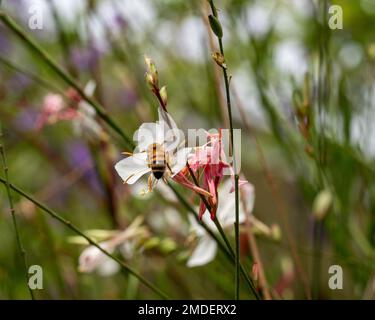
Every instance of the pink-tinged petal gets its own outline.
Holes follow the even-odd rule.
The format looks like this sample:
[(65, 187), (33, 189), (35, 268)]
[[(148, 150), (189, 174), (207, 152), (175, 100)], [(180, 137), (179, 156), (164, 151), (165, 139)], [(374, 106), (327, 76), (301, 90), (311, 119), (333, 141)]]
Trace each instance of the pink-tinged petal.
[[(239, 179), (239, 188), (241, 188), (249, 184), (250, 184), (247, 180), (243, 179)], [(229, 192), (231, 193), (235, 191), (235, 183), (234, 176), (231, 176), (232, 185), (230, 190)]]
[(187, 262), (187, 266), (190, 267), (195, 267), (204, 265), (210, 262), (215, 258), (217, 251), (217, 245), (215, 241), (213, 240), (208, 236), (203, 236), (201, 239), (200, 237), (197, 247), (195, 248)]
[(180, 171), (178, 174), (174, 175), (172, 179), (176, 182), (190, 189), (195, 192), (203, 195), (209, 197), (213, 196), (207, 191), (202, 188), (198, 187), (194, 184), (188, 179), (186, 178), (184, 174)]
[(134, 183), (142, 176), (152, 170), (147, 166), (147, 153), (138, 153), (126, 158), (116, 163), (115, 168), (117, 172), (125, 183), (130, 184)]
[[(79, 271), (82, 272), (92, 272), (96, 270), (100, 264), (104, 261), (107, 256), (100, 250), (96, 247), (91, 245), (91, 246), (87, 247), (81, 254), (79, 258)], [(106, 243), (100, 243), (99, 245), (104, 249), (111, 253), (113, 252), (113, 248), (112, 248)]]
[(65, 105), (62, 96), (59, 94), (49, 94), (44, 98), (43, 105), (43, 112), (49, 114), (49, 115), (58, 113), (59, 112), (63, 109)]
[(77, 110), (70, 108), (68, 108), (62, 111), (58, 114), (58, 119), (61, 120), (73, 120), (79, 118), (81, 116), (79, 112), (77, 112)]
[(206, 210), (206, 207), (203, 201), (201, 199), (200, 203), (198, 217), (199, 215), (199, 219), (203, 219), (202, 218)]
[(188, 157), (192, 149), (193, 148), (183, 148), (179, 150), (178, 150), (175, 156), (174, 157), (174, 164), (171, 169), (172, 169), (172, 177), (179, 173), (186, 165)]

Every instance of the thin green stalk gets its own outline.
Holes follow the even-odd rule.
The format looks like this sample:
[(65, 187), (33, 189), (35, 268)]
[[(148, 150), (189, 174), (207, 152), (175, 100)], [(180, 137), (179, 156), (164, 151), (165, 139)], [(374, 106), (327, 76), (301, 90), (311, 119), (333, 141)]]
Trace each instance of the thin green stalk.
[(16, 237), (17, 246), (22, 259), (26, 285), (29, 291), (30, 295), (33, 301), (35, 298), (32, 290), (28, 284), (28, 268), (26, 258), (26, 252), (23, 247), (18, 227), (16, 215), (14, 207), (13, 200), (11, 193), (9, 179), (7, 162), (6, 158), (5, 151), (3, 144), (3, 134), (1, 128), (1, 123), (0, 126), (0, 150), (2, 161), (3, 168), (5, 176), (4, 185), (5, 185), (11, 214)]
[[(236, 300), (239, 300), (240, 276), (240, 257), (239, 220), (239, 176), (237, 172), (235, 152), (234, 146), (233, 133), (233, 125), (230, 93), (228, 72), (226, 67), (222, 67), (223, 75), (225, 86), (227, 107), (229, 120), (230, 130), (230, 152), (232, 156), (233, 162), (233, 167), (235, 175), (235, 224), (234, 224), (236, 244), (235, 259), (235, 296)], [(210, 0), (209, 2), (213, 16), (219, 20), (217, 12), (213, 0)], [(224, 50), (222, 41), (222, 37), (217, 36), (218, 41), (221, 55), (225, 60)]]
[[(325, 119), (324, 108), (327, 108), (328, 98), (327, 94), (329, 93), (327, 80), (329, 71), (328, 60), (328, 52), (329, 40), (328, 27), (326, 24), (328, 20), (328, 4), (327, 0), (319, 1), (318, 7), (317, 18), (320, 22), (319, 28), (320, 28), (318, 43), (319, 43), (319, 54), (317, 78), (317, 105), (319, 121), (318, 136), (318, 154), (315, 160), (316, 168), (318, 176), (318, 188), (323, 190), (324, 186), (326, 149), (325, 134)], [(321, 266), (322, 234), (324, 227), (324, 222), (316, 219), (314, 222), (313, 245), (314, 257), (313, 255), (312, 276), (313, 299), (319, 299)]]
[(110, 258), (116, 262), (125, 270), (137, 278), (147, 287), (164, 299), (168, 299), (168, 296), (143, 277), (122, 261), (104, 249), (96, 242), (86, 235), (81, 231), (73, 224), (69, 221), (65, 219), (48, 207), (34, 198), (24, 191), (17, 187), (9, 183), (7, 184), (6, 180), (0, 177), (0, 182), (4, 184), (9, 186), (9, 188), (13, 190), (22, 196), (34, 203), (38, 207), (48, 214), (48, 215), (57, 220), (63, 224), (77, 234), (84, 238), (90, 244), (99, 249), (103, 253)]
[(22, 69), (17, 66), (12, 62), (6, 59), (0, 55), (0, 62), (10, 69), (11, 69), (19, 73), (24, 75), (41, 86), (48, 90), (52, 90), (64, 95), (64, 92), (58, 88), (54, 86), (49, 82), (43, 79), (29, 71)]
[(84, 100), (88, 102), (96, 111), (97, 115), (105, 121), (109, 127), (111, 127), (117, 134), (123, 138), (129, 148), (134, 148), (134, 143), (114, 121), (108, 115), (101, 105), (96, 101), (92, 98), (85, 94), (84, 90), (80, 87), (76, 81), (60, 67), (57, 63), (53, 61), (51, 57), (37, 44), (19, 27), (15, 21), (2, 11), (0, 11), (0, 20), (12, 31), (24, 42), (58, 75), (65, 81), (65, 83), (74, 88)]

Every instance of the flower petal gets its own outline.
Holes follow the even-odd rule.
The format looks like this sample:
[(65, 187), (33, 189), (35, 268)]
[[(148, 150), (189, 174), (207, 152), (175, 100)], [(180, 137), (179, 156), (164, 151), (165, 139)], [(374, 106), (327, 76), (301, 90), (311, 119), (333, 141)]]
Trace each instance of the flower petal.
[[(96, 247), (91, 245), (92, 246), (87, 247), (81, 254), (79, 258), (79, 267), (78, 267), (80, 272), (91, 272), (97, 269), (100, 264), (105, 260), (106, 256), (105, 254)], [(100, 246), (105, 249), (111, 253), (114, 250), (106, 243), (100, 243)]]
[(131, 156), (124, 159), (115, 164), (115, 168), (117, 172), (126, 184), (132, 184), (136, 182), (141, 176), (145, 174), (151, 170), (147, 165), (147, 153), (136, 153)]
[(175, 156), (174, 157), (174, 163), (172, 167), (171, 166), (172, 172), (172, 177), (173, 177), (181, 171), (186, 165), (188, 157), (192, 149), (193, 148), (183, 148), (179, 150), (178, 150)]
[(200, 238), (197, 246), (194, 250), (190, 258), (188, 259), (187, 264), (188, 267), (192, 267), (201, 266), (206, 264), (212, 261), (215, 257), (217, 250), (217, 245), (215, 241), (213, 240), (208, 236), (203, 236), (205, 237)]
[(101, 276), (110, 276), (115, 274), (120, 270), (120, 266), (117, 262), (106, 256), (105, 256), (101, 263), (98, 265), (97, 270), (96, 268), (98, 274)]
[(156, 123), (143, 123), (135, 133), (134, 136), (134, 140), (137, 141), (137, 149), (135, 149), (139, 152), (146, 151), (149, 145), (155, 143), (163, 144), (165, 139), (165, 133), (163, 128), (160, 124)]

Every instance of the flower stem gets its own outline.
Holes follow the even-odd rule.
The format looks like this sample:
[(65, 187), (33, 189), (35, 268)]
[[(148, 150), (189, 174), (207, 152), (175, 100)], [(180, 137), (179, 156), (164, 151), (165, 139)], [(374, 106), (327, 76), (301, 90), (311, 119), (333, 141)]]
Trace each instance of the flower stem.
[(107, 124), (110, 127), (125, 141), (128, 147), (134, 147), (134, 143), (132, 141), (118, 125), (108, 115), (101, 105), (96, 101), (92, 98), (85, 94), (84, 90), (80, 86), (71, 76), (67, 73), (36, 43), (19, 27), (15, 21), (2, 11), (0, 11), (0, 20), (11, 30), (24, 42), (58, 75), (59, 75), (64, 82), (75, 89), (83, 99), (89, 103), (96, 111), (98, 116), (104, 120)]
[(46, 206), (46, 205), (40, 202), (24, 191), (17, 187), (9, 183), (4, 179), (0, 177), (0, 182), (8, 186), (8, 187), (27, 199), (32, 202), (50, 216), (63, 224), (77, 234), (84, 238), (90, 244), (99, 249), (103, 253), (110, 258), (119, 264), (121, 267), (123, 269), (137, 278), (147, 287), (164, 299), (168, 299), (168, 296), (155, 286), (142, 276), (135, 271), (130, 267), (118, 258), (113, 255), (106, 250), (101, 247), (98, 243), (93, 240), (84, 233), (77, 227), (69, 221), (65, 219), (54, 211)]
[(12, 220), (15, 232), (17, 245), (19, 251), (22, 259), (24, 272), (25, 276), (26, 284), (30, 293), (31, 299), (34, 300), (35, 298), (32, 290), (28, 284), (28, 268), (26, 258), (26, 253), (23, 247), (19, 232), (16, 215), (14, 207), (13, 200), (11, 193), (9, 179), (7, 162), (5, 153), (5, 149), (3, 145), (3, 134), (1, 128), (1, 123), (0, 125), (0, 150), (5, 178), (4, 184), (6, 188), (6, 191), (9, 203), (10, 211), (12, 216)]
[[(235, 152), (234, 148), (233, 131), (233, 125), (230, 93), (228, 72), (226, 67), (222, 67), (224, 81), (226, 94), (227, 109), (228, 113), (230, 130), (230, 155), (232, 155), (235, 183), (235, 224), (234, 224), (236, 244), (235, 259), (235, 296), (236, 300), (239, 300), (240, 274), (240, 252), (239, 248), (240, 244), (239, 221), (239, 176), (237, 172)], [(210, 5), (212, 13), (217, 20), (218, 18), (217, 11), (214, 4), (213, 0), (209, 0)], [(217, 38), (219, 44), (220, 52), (223, 58), (225, 58), (223, 45), (222, 38), (218, 36)]]

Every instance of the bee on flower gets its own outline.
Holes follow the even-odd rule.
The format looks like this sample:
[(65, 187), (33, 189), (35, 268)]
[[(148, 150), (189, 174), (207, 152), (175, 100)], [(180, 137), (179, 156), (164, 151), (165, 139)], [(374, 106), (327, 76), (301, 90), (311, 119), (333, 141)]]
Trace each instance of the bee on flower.
[(128, 184), (133, 184), (145, 174), (149, 174), (148, 179), (148, 191), (151, 191), (156, 184), (158, 180), (162, 179), (166, 182), (169, 177), (174, 177), (185, 167), (191, 148), (184, 148), (185, 141), (183, 132), (178, 129), (176, 124), (170, 115), (161, 108), (158, 107), (159, 121), (152, 123), (143, 123), (134, 135), (134, 139), (138, 143), (133, 153), (124, 153), (130, 156), (116, 163), (115, 168), (117, 172), (124, 182)]

